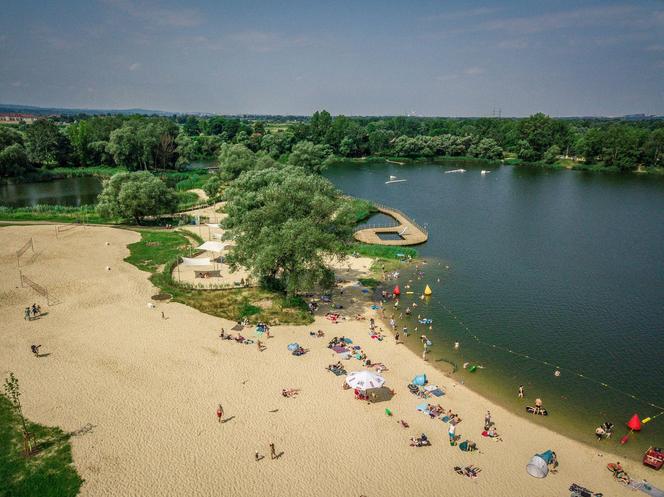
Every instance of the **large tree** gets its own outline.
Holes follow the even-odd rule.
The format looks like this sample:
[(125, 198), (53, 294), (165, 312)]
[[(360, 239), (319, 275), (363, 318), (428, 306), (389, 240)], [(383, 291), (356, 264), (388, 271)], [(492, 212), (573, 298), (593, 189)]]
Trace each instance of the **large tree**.
[(65, 163), (68, 157), (70, 146), (67, 137), (60, 132), (56, 124), (47, 119), (40, 119), (28, 126), (26, 133), (27, 143), (27, 150), (30, 160), (35, 163), (42, 164), (49, 164), (54, 163), (61, 164)]
[(167, 187), (162, 180), (148, 172), (143, 171), (130, 173), (117, 173), (104, 182), (104, 187), (98, 198), (97, 211), (103, 216), (132, 220), (139, 225), (144, 217), (174, 212), (177, 206), (177, 198), (174, 190)]
[(321, 176), (308, 174), (301, 168), (290, 166), (281, 169), (264, 169), (245, 172), (226, 190), (228, 219), (224, 220), (228, 236), (235, 241), (235, 246), (228, 257), (228, 261), (232, 268), (247, 267), (266, 286), (285, 290), (290, 293), (312, 288), (316, 285), (330, 286), (333, 281), (333, 275), (325, 262), (328, 256), (344, 254), (352, 233), (353, 217), (345, 202), (332, 184)]
[(288, 163), (294, 166), (303, 168), (306, 172), (319, 174), (327, 165), (332, 156), (332, 152), (329, 146), (325, 145), (317, 145), (308, 141), (302, 141), (294, 145), (288, 159)]

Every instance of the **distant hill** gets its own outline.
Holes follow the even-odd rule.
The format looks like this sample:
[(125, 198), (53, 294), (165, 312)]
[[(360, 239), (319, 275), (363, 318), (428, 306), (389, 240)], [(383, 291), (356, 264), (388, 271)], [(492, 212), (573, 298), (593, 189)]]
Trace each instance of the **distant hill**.
[[(172, 112), (139, 108), (125, 109), (94, 109), (72, 108), (45, 107), (11, 104), (0, 104), (0, 113), (16, 113), (40, 115), (61, 115), (68, 116), (81, 114), (92, 115), (154, 115), (161, 116), (184, 115), (192, 115), (202, 117), (221, 115), (226, 117), (250, 120), (302, 121), (307, 121), (310, 116), (298, 115), (275, 115), (253, 114), (222, 114), (202, 112)], [(556, 118), (567, 120), (577, 119), (594, 120), (637, 121), (662, 120), (664, 116), (660, 115), (631, 114), (623, 116), (561, 116)], [(436, 116), (457, 119), (476, 119), (483, 116), (470, 117)], [(393, 115), (377, 116), (358, 116), (351, 117), (385, 118), (398, 117)], [(512, 117), (503, 116), (503, 119), (521, 119)], [(431, 119), (431, 117), (422, 117), (422, 119)]]
[(0, 113), (19, 113), (39, 115), (74, 115), (78, 114), (97, 115), (132, 115), (136, 114), (145, 115), (153, 115), (168, 116), (176, 113), (157, 110), (142, 109), (138, 108), (130, 109), (88, 109), (68, 108), (46, 107), (30, 106), (26, 105), (4, 104), (0, 103)]

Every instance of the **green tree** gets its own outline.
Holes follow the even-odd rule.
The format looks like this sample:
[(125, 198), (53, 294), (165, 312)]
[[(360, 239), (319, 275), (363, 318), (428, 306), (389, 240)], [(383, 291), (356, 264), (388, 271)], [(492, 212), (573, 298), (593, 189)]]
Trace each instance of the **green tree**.
[(16, 143), (4, 148), (0, 152), (0, 176), (19, 176), (26, 171), (30, 167), (30, 163), (24, 147), (18, 143)]
[(560, 146), (553, 144), (555, 145), (550, 146), (543, 155), (543, 161), (548, 164), (554, 164), (558, 159), (561, 153)]
[(23, 146), (25, 142), (23, 134), (18, 130), (13, 127), (7, 126), (0, 126), (0, 151), (9, 146), (16, 144)]
[(353, 222), (352, 214), (338, 192), (330, 182), (321, 176), (308, 174), (301, 168), (290, 166), (280, 170), (268, 169), (245, 172), (226, 191), (228, 217), (225, 221), (228, 235), (235, 241), (235, 246), (227, 258), (231, 268), (247, 267), (266, 287), (284, 289), (289, 293), (312, 288), (316, 285), (328, 287), (333, 283), (333, 275), (325, 261), (332, 255), (343, 256), (351, 238)]
[(22, 407), (20, 399), (21, 395), (20, 386), (18, 381), (13, 372), (9, 372), (9, 377), (5, 379), (4, 386), (4, 391), (6, 396), (9, 400), (13, 410), (20, 419), (23, 433), (24, 443), (24, 451), (25, 455), (30, 455), (33, 449), (32, 442), (32, 437), (29, 432), (27, 423), (22, 411)]
[(302, 141), (294, 145), (288, 159), (289, 164), (303, 169), (310, 174), (319, 174), (328, 164), (332, 154), (329, 146), (325, 145), (316, 145), (309, 141)]
[(98, 198), (97, 210), (102, 216), (132, 220), (139, 224), (147, 216), (156, 216), (162, 214), (174, 212), (177, 206), (177, 197), (174, 190), (167, 187), (162, 180), (147, 171), (128, 173), (117, 173), (104, 182), (104, 187)]
[(645, 141), (643, 149), (644, 160), (647, 166), (660, 167), (664, 166), (664, 128), (658, 128), (660, 129), (653, 130)]
[(118, 166), (124, 167), (130, 171), (142, 169), (147, 170), (147, 162), (145, 162), (145, 156), (143, 153), (143, 146), (134, 128), (128, 124), (111, 132), (107, 148), (108, 153), (112, 156), (114, 161)]
[(237, 178), (243, 172), (254, 168), (256, 163), (256, 157), (254, 153), (245, 146), (241, 144), (234, 144), (224, 143), (220, 148), (218, 159), (219, 161), (219, 174), (222, 180), (228, 181)]
[(309, 129), (312, 140), (319, 145), (324, 141), (329, 129), (332, 124), (332, 118), (329, 112), (323, 110), (321, 111), (317, 111), (313, 114), (309, 125)]
[(26, 133), (27, 150), (30, 160), (35, 163), (44, 164), (59, 162), (60, 156), (59, 147), (65, 147), (63, 137), (60, 133), (58, 128), (52, 121), (45, 119), (39, 119), (32, 124), (28, 126)]
[(468, 148), (468, 155), (489, 160), (500, 160), (503, 156), (503, 150), (493, 138), (483, 138)]

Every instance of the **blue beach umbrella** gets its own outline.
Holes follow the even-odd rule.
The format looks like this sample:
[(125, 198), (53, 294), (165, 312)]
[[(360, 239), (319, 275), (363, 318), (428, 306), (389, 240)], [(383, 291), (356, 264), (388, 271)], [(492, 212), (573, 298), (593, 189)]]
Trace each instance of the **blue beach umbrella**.
[(287, 346), (288, 350), (292, 352), (296, 350), (300, 347), (298, 343), (292, 343)]

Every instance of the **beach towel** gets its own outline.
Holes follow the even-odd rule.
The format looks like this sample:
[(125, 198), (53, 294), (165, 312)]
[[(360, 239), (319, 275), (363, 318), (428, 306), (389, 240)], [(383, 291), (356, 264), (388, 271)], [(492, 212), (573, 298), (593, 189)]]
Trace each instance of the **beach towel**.
[(651, 484), (644, 480), (637, 482), (638, 481), (633, 481), (628, 484), (628, 487), (641, 491), (652, 497), (664, 497), (664, 491), (661, 490), (655, 487)]
[(336, 375), (336, 376), (340, 376), (348, 374), (347, 373), (345, 370), (341, 369), (327, 369)]
[(337, 346), (333, 346), (332, 349), (333, 350), (337, 353), (339, 353), (339, 354), (348, 352), (348, 351), (345, 347)]
[(416, 407), (417, 410), (422, 412), (429, 413), (429, 409), (427, 408), (428, 404), (429, 403), (422, 403), (417, 406)]
[(440, 389), (437, 388), (437, 389), (431, 391), (430, 393), (435, 396), (438, 397), (440, 397), (444, 395), (444, 392)]
[(441, 419), (443, 422), (448, 423), (450, 421), (450, 417), (446, 415), (441, 418)]

